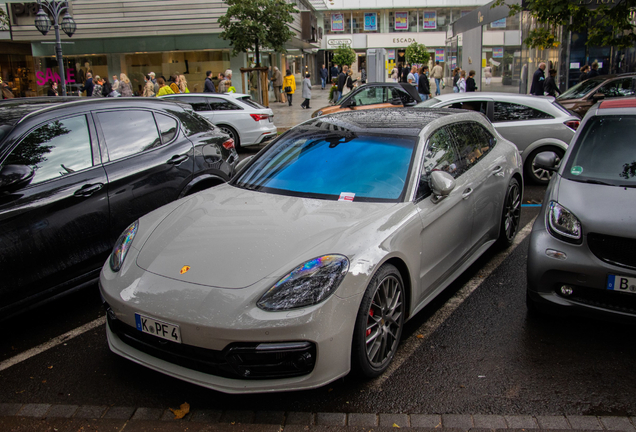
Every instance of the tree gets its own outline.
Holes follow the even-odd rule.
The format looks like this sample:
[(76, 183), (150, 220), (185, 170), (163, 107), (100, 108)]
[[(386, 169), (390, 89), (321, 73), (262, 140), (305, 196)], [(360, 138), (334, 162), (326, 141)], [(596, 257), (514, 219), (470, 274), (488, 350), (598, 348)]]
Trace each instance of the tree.
[(558, 32), (561, 27), (566, 31), (579, 32), (587, 31), (588, 37), (586, 44), (590, 46), (613, 46), (619, 48), (632, 48), (636, 42), (636, 27), (632, 21), (630, 12), (636, 7), (636, 0), (578, 0), (525, 0), (522, 5), (507, 5), (504, 0), (497, 0), (492, 7), (506, 5), (510, 10), (511, 17), (525, 10), (542, 26), (530, 31), (524, 43), (531, 48), (547, 49), (559, 46)]
[(423, 44), (419, 44), (416, 42), (414, 42), (406, 48), (405, 55), (406, 61), (410, 64), (428, 64), (430, 57), (430, 55), (425, 45)]
[(221, 39), (229, 40), (232, 47), (232, 55), (235, 56), (242, 52), (255, 51), (256, 65), (260, 67), (260, 60), (259, 51), (260, 47), (269, 48), (282, 53), (286, 52), (285, 43), (291, 39), (294, 33), (287, 25), (293, 21), (292, 13), (300, 13), (296, 8), (282, 0), (223, 0), (228, 6), (227, 13), (219, 18), (218, 22), (223, 30), (220, 35)]
[(340, 44), (337, 49), (336, 49), (332, 60), (334, 64), (341, 65), (346, 65), (350, 67), (355, 61), (357, 56), (355, 52), (349, 45), (345, 44)]
[(0, 31), (8, 31), (9, 29), (9, 20), (8, 16), (6, 12), (2, 6), (0, 6)]

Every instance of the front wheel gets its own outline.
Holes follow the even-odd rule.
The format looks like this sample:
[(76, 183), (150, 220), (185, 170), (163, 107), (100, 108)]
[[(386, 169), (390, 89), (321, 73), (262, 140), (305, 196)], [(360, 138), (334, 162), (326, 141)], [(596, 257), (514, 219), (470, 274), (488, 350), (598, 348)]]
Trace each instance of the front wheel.
[(499, 245), (504, 248), (509, 247), (513, 242), (519, 230), (521, 210), (521, 202), (522, 198), (521, 193), (521, 189), (518, 179), (512, 178), (508, 186), (505, 197), (501, 223), (498, 241)]
[(404, 285), (400, 274), (396, 267), (390, 264), (383, 264), (373, 277), (366, 290), (357, 315), (353, 338), (352, 355), (352, 368), (361, 375), (370, 378), (379, 376), (387, 369), (395, 354), (399, 343), (404, 323), (405, 308)]
[(526, 178), (530, 179), (533, 183), (541, 185), (546, 185), (550, 180), (552, 176), (552, 173), (542, 168), (537, 167), (535, 164), (535, 160), (537, 155), (544, 152), (550, 152), (555, 153), (557, 165), (561, 160), (565, 153), (563, 149), (551, 146), (549, 147), (544, 147), (534, 150), (528, 157), (526, 161)]

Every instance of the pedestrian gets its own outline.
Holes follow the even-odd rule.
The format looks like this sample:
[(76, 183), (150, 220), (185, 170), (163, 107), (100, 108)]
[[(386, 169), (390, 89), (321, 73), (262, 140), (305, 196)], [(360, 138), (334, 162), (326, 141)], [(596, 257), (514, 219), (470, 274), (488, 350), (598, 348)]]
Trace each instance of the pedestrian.
[(398, 82), (399, 82), (403, 81), (401, 79), (403, 69), (403, 65), (402, 63), (398, 63), (397, 72), (398, 78)]
[(271, 80), (273, 73), (271, 64), (269, 67), (268, 65), (268, 73), (267, 78), (268, 86), (268, 90), (272, 90), (273, 85)]
[(407, 82), (412, 85), (417, 86), (418, 81), (417, 76), (417, 66), (413, 65), (410, 72), (407, 76), (407, 78), (406, 82)]
[(580, 68), (581, 73), (579, 77), (579, 82), (582, 82), (589, 78), (589, 72), (588, 74), (589, 68), (590, 67), (586, 64)]
[(168, 84), (173, 92), (173, 93), (178, 94), (180, 93), (179, 85), (178, 84), (179, 80), (179, 76), (178, 73), (175, 73), (171, 75), (169, 80), (169, 84)]
[(178, 82), (179, 88), (181, 93), (190, 93), (190, 92), (187, 85), (187, 81), (184, 75), (182, 74), (180, 75), (179, 76), (179, 84)]
[(142, 95), (144, 97), (153, 97), (156, 95), (155, 90), (155, 86), (150, 75), (148, 73), (145, 78), (145, 84)]
[[(204, 88), (203, 92), (206, 93), (216, 93), (216, 89), (212, 79), (212, 71), (206, 71), (206, 77), (204, 83)], [(219, 79), (221, 79), (222, 74), (219, 73)]]
[(436, 96), (441, 94), (440, 85), (443, 79), (443, 69), (439, 61), (436, 61), (436, 63), (432, 70), (432, 74), (435, 81), (436, 86), (436, 90), (435, 94)]
[(219, 73), (217, 77), (218, 81), (218, 93), (226, 93), (229, 86), (227, 84), (227, 80), (224, 73), (222, 72), (220, 73)]
[(473, 69), (469, 71), (469, 76), (466, 80), (466, 92), (475, 92), (477, 89), (476, 83), (474, 77), (476, 73)]
[(119, 87), (119, 83), (120, 83), (116, 75), (113, 75), (112, 78), (113, 78), (113, 82), (111, 86), (112, 86), (112, 90), (118, 91)]
[(148, 73), (148, 77), (149, 76), (154, 87), (153, 92), (153, 94), (157, 95), (155, 94), (158, 92), (159, 88), (159, 86), (158, 86), (155, 73), (151, 71), (151, 72)]
[(121, 73), (120, 75), (118, 92), (120, 93), (122, 97), (131, 97), (133, 96), (132, 91), (132, 86), (130, 81), (125, 73)]
[(339, 101), (341, 98), (343, 94), (344, 88), (347, 80), (348, 66), (345, 65), (343, 68), (343, 72), (342, 72), (338, 75), (337, 86), (337, 100)]
[(0, 78), (0, 99), (12, 99), (16, 97), (14, 95), (7, 84)]
[(96, 75), (93, 80), (94, 80), (94, 86), (92, 94), (92, 97), (103, 97), (102, 90), (103, 92), (103, 81), (99, 75)]
[(283, 79), (282, 74), (278, 67), (275, 66), (273, 69), (272, 81), (274, 89), (275, 98), (277, 103), (283, 103), (282, 94)]
[(87, 97), (91, 97), (93, 92), (94, 85), (92, 75), (90, 72), (86, 74), (86, 80), (82, 86), (80, 88), (80, 92), (82, 92), (86, 91), (86, 95)]
[(461, 68), (457, 67), (453, 70), (453, 89), (454, 93), (459, 93), (459, 88), (457, 84), (460, 77), (460, 69)]
[(292, 107), (292, 97), (295, 92), (296, 86), (295, 79), (291, 72), (288, 68), (286, 71), (286, 75), (283, 80), (283, 85), (285, 93), (288, 99), (288, 105)]
[(307, 73), (302, 85), (302, 96), (304, 99), (303, 103), (301, 104), (301, 108), (306, 109), (310, 109), (311, 89), (310, 73)]
[(109, 97), (112, 92), (113, 92), (112, 87), (107, 77), (106, 77), (102, 79), (102, 96), (105, 97)]
[(158, 94), (157, 92), (156, 97), (162, 96), (168, 94), (174, 94), (174, 92), (170, 86), (166, 85), (166, 84), (163, 78), (159, 78), (158, 77), (157, 82), (158, 83), (160, 88)]
[(540, 96), (544, 96), (544, 89), (545, 75), (544, 71), (547, 65), (543, 62), (541, 62), (538, 67), (538, 68), (533, 75), (532, 83), (531, 85), (530, 94)]
[(457, 82), (458, 90), (459, 88), (459, 93), (465, 93), (466, 91), (466, 71), (464, 70), (460, 70), (459, 74), (459, 78)]
[(366, 65), (366, 63), (362, 63), (361, 76), (361, 83), (364, 84), (367, 82)]
[(429, 76), (429, 67), (425, 65), (421, 68), (419, 72), (420, 76), (419, 77), (417, 89), (419, 94), (422, 101), (428, 100), (431, 96)]
[(593, 78), (599, 75), (598, 69), (599, 67), (599, 65), (597, 61), (594, 61), (591, 66), (591, 69), (588, 74), (588, 79), (591, 78)]
[(559, 94), (561, 94), (561, 92), (556, 84), (555, 78), (557, 73), (556, 69), (549, 69), (549, 75), (545, 81), (544, 88), (545, 94), (555, 97)]
[(58, 88), (57, 82), (52, 82), (47, 92), (47, 95), (50, 96), (58, 96)]
[(489, 63), (484, 69), (485, 84), (488, 85), (492, 84), (491, 83), (492, 75), (492, 67)]
[(339, 70), (337, 64), (334, 63), (331, 68), (331, 78), (332, 80), (336, 79), (337, 81), (339, 74)]
[(321, 84), (321, 89), (324, 90), (328, 79), (329, 72), (325, 66), (325, 64), (322, 64), (322, 66), (320, 70)]
[(343, 90), (342, 94), (343, 96), (351, 92), (352, 91), (357, 80), (352, 78), (353, 71), (350, 69), (348, 69), (346, 74), (345, 85), (343, 86)]

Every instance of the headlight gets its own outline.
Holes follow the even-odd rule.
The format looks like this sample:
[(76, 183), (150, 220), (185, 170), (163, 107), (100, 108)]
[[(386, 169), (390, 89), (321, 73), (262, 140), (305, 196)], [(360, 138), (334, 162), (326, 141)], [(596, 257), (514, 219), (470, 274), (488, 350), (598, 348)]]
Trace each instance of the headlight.
[(559, 239), (567, 242), (580, 244), (582, 241), (582, 233), (581, 224), (577, 217), (567, 209), (554, 201), (551, 201), (546, 215), (548, 231), (555, 237)]
[(349, 260), (341, 255), (326, 255), (311, 260), (297, 267), (279, 281), (261, 297), (257, 304), (259, 308), (269, 311), (287, 310), (316, 304), (326, 299), (336, 290), (349, 269)]
[(119, 271), (136, 234), (138, 229), (138, 221), (135, 222), (125, 229), (116, 242), (109, 260), (111, 270), (115, 272)]

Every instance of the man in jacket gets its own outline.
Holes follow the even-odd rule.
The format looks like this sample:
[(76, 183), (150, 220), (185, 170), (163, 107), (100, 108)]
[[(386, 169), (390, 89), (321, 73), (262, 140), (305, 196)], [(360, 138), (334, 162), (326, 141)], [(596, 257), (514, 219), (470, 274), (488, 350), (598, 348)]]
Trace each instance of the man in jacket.
[(544, 71), (546, 67), (546, 64), (542, 62), (539, 65), (538, 69), (534, 73), (530, 91), (530, 94), (540, 96), (544, 96), (544, 92), (545, 76)]
[(332, 67), (331, 66), (330, 74), (332, 79), (336, 78), (337, 80), (339, 73), (338, 66), (334, 63)]
[(549, 76), (546, 78), (544, 86), (544, 91), (549, 95), (555, 97), (557, 96), (557, 93), (561, 95), (561, 92), (557, 86), (555, 81), (555, 77), (557, 72), (555, 69), (550, 69), (549, 72)]
[(324, 90), (328, 78), (328, 74), (329, 72), (325, 66), (325, 64), (322, 64), (322, 66), (320, 70), (320, 74), (322, 87), (322, 90)]
[(410, 72), (411, 74), (411, 66), (407, 65), (405, 65), (402, 71), (402, 78), (401, 76), (402, 81), (401, 82), (407, 83), (408, 81), (408, 76)]
[(206, 78), (204, 84), (204, 88), (203, 92), (206, 93), (216, 93), (216, 89), (212, 80), (212, 71), (206, 71)]
[(277, 102), (283, 103), (281, 92), (283, 83), (283, 79), (281, 71), (275, 66), (273, 70), (272, 78), (271, 79), (273, 83), (275, 97)]
[(338, 75), (337, 88), (337, 100), (339, 101), (342, 96), (342, 94), (347, 78), (348, 70), (348, 66), (344, 65), (346, 66), (343, 66), (343, 71)]
[(422, 69), (421, 74), (419, 78), (417, 86), (418, 92), (422, 101), (428, 100), (430, 97), (430, 83), (428, 78), (428, 74), (429, 66), (423, 66)]
[(435, 95), (439, 95), (441, 94), (440, 87), (440, 83), (443, 77), (443, 69), (441, 65), (440, 66), (439, 61), (436, 61), (436, 63), (432, 70), (432, 74), (435, 81), (436, 87), (436, 91)]
[(93, 82), (92, 75), (90, 72), (86, 74), (86, 78), (87, 78), (84, 84), (80, 89), (81, 92), (86, 91), (86, 96), (91, 98), (93, 91), (94, 86)]

